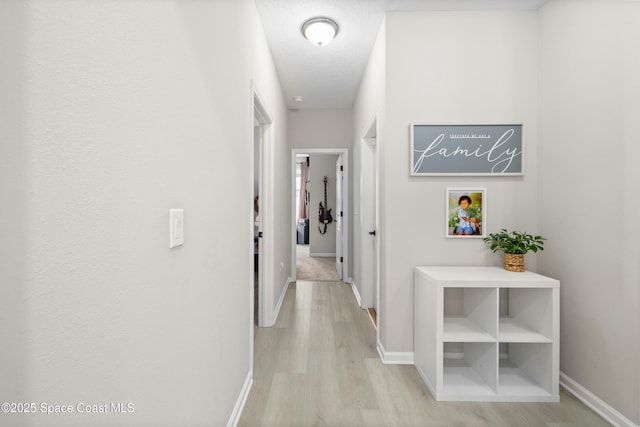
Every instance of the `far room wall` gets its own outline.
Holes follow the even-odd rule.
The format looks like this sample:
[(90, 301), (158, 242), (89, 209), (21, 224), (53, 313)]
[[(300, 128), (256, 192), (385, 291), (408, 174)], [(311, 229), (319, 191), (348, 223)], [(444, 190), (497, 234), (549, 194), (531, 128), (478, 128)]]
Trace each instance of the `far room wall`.
[[(309, 239), (310, 246), (309, 251), (311, 256), (335, 256), (336, 250), (336, 226), (335, 222), (327, 225), (326, 234), (321, 234), (320, 230), (324, 230), (324, 226), (319, 223), (319, 203), (322, 202), (324, 206), (332, 210), (331, 215), (335, 218), (338, 213), (336, 211), (336, 167), (337, 155), (323, 154), (310, 154), (310, 166), (309, 170), (310, 174)], [(323, 180), (326, 175), (327, 179), (327, 205), (325, 206), (324, 195), (325, 186)]]

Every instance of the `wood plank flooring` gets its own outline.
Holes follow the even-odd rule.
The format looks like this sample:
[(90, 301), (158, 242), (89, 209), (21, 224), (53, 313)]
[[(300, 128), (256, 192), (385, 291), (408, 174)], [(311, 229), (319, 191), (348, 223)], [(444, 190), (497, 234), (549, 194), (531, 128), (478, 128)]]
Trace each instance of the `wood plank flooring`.
[(259, 328), (255, 340), (254, 383), (239, 422), (240, 427), (369, 426), (373, 427), (402, 426), (430, 427), (505, 426), (529, 427), (610, 426), (604, 420), (566, 392), (561, 391), (561, 403), (499, 403), (435, 402), (413, 365), (384, 365), (380, 360), (375, 345), (375, 332), (367, 312), (359, 309), (349, 285), (339, 282), (308, 282), (300, 281), (289, 286), (277, 323), (274, 328)]

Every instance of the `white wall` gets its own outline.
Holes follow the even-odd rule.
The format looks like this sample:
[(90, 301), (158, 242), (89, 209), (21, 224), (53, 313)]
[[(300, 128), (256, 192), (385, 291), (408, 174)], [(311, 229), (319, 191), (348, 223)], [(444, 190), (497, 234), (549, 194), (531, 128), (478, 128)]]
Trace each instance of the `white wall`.
[(640, 252), (638, 248), (640, 234), (635, 217), (640, 210), (638, 192), (640, 155), (638, 149), (638, 119), (640, 115), (640, 2), (590, 0), (586, 1), (552, 1), (540, 10), (540, 83), (539, 216), (540, 232), (550, 237), (547, 250), (539, 257), (539, 270), (561, 280), (561, 370), (635, 423), (640, 425), (640, 360), (640, 339), (638, 328), (640, 321)]
[[(490, 253), (481, 240), (444, 239), (444, 214), (445, 190), (447, 186), (480, 186), (488, 188), (488, 202), (486, 222), (489, 233), (503, 228), (520, 229), (535, 233), (538, 227), (536, 206), (537, 196), (537, 21), (535, 12), (393, 12), (386, 15), (386, 104), (383, 145), (380, 153), (383, 173), (381, 227), (383, 241), (381, 295), (387, 305), (379, 336), (387, 351), (413, 352), (413, 268), (418, 265), (473, 265), (500, 264), (501, 258)], [(439, 124), (524, 123), (526, 176), (522, 177), (466, 178), (422, 178), (409, 176), (409, 127), (410, 123)], [(528, 268), (535, 270), (535, 258), (527, 258)]]
[[(364, 223), (362, 212), (363, 167), (361, 163), (363, 144), (362, 137), (375, 118), (381, 133), (377, 135), (377, 149), (379, 150), (385, 145), (384, 130), (385, 86), (385, 59), (386, 49), (385, 21), (383, 20), (377, 35), (353, 108), (353, 175), (353, 211), (354, 217), (353, 221), (354, 245), (353, 280), (361, 296), (370, 291), (373, 279), (370, 269), (363, 269), (363, 262), (367, 262), (364, 251), (365, 245), (371, 246), (370, 236), (366, 233), (370, 231), (368, 224)], [(378, 323), (384, 323), (385, 310), (378, 307)], [(377, 229), (379, 242), (384, 238)], [(385, 299), (381, 297), (381, 305), (385, 304)], [(373, 256), (369, 253), (368, 257)]]
[[(0, 399), (3, 403), (21, 397), (16, 391), (24, 388), (28, 379), (27, 364), (25, 358), (28, 342), (23, 338), (30, 322), (25, 314), (28, 291), (25, 285), (28, 277), (33, 272), (28, 272), (26, 259), (27, 235), (28, 173), (23, 166), (27, 161), (27, 144), (28, 134), (26, 115), (28, 97), (24, 89), (27, 83), (25, 51), (28, 41), (23, 27), (27, 21), (26, 5), (19, 1), (9, 2), (0, 2), (0, 85), (0, 227), (3, 237), (0, 246), (0, 340), (2, 347), (0, 355)], [(0, 424), (26, 425), (27, 419), (12, 419), (0, 412)]]
[[(352, 149), (353, 114), (351, 109), (302, 109), (300, 110), (289, 110), (288, 117), (288, 132), (287, 137), (290, 149), (316, 148), (321, 149)], [(310, 221), (318, 218), (317, 203), (310, 206)], [(350, 159), (348, 167), (349, 182), (352, 182), (352, 163)], [(349, 270), (345, 275), (345, 280), (352, 275), (353, 268), (350, 263)], [(349, 260), (353, 259), (353, 246), (352, 243), (349, 247)], [(349, 238), (353, 243), (353, 227), (349, 226)], [(353, 206), (353, 200), (352, 191), (349, 193), (349, 206)], [(350, 224), (354, 223), (352, 212), (347, 213)], [(315, 226), (310, 222), (310, 234)], [(310, 235), (310, 240), (314, 237)]]
[(303, 109), (301, 110), (289, 110), (288, 115), (288, 137), (290, 148), (352, 148), (351, 136), (353, 124), (353, 115), (351, 109)]
[[(3, 243), (0, 247), (0, 342), (0, 401), (75, 403), (134, 402), (134, 414), (0, 415), (0, 425), (38, 425), (225, 426), (250, 370), (250, 319), (252, 194), (251, 189), (252, 113), (250, 109), (250, 81), (253, 77), (275, 121), (276, 164), (285, 170), (289, 160), (286, 139), (286, 113), (278, 81), (253, 1), (180, 2), (176, 1), (99, 2), (8, 1), (0, 2), (1, 90), (0, 159)], [(185, 246), (168, 250), (168, 208), (185, 208)], [(276, 231), (287, 235), (290, 227), (288, 195), (285, 191), (276, 202)], [(276, 247), (276, 261), (289, 258), (287, 242)], [(287, 171), (275, 175), (276, 185), (288, 186)]]
[(332, 209), (331, 214), (335, 220), (337, 214), (336, 209), (336, 164), (338, 157), (337, 155), (323, 154), (310, 154), (310, 206), (309, 210), (310, 222), (309, 238), (310, 244), (309, 250), (311, 255), (333, 254), (335, 257), (336, 249), (336, 226), (335, 221), (327, 226), (327, 230), (325, 234), (321, 234), (319, 230), (319, 202), (322, 202), (325, 207), (324, 196), (324, 192), (325, 186), (322, 178), (326, 176), (328, 180), (327, 187), (327, 205), (329, 209)]

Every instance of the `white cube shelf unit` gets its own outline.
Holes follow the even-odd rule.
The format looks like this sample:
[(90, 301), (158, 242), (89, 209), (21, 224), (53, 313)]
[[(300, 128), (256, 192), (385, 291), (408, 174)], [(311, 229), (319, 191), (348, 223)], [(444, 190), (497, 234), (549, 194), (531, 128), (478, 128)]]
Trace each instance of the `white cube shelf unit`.
[(531, 272), (510, 272), (498, 267), (415, 267), (415, 313), (414, 358), (416, 367), (436, 400), (444, 401), (559, 402), (559, 281)]

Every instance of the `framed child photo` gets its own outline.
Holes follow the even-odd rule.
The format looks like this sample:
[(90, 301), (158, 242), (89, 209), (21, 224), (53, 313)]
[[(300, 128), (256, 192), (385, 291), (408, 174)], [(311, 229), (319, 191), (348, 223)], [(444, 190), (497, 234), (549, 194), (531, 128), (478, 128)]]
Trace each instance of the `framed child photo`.
[(472, 238), (482, 238), (486, 237), (486, 216), (487, 194), (486, 188), (446, 188), (446, 237), (467, 239)]

